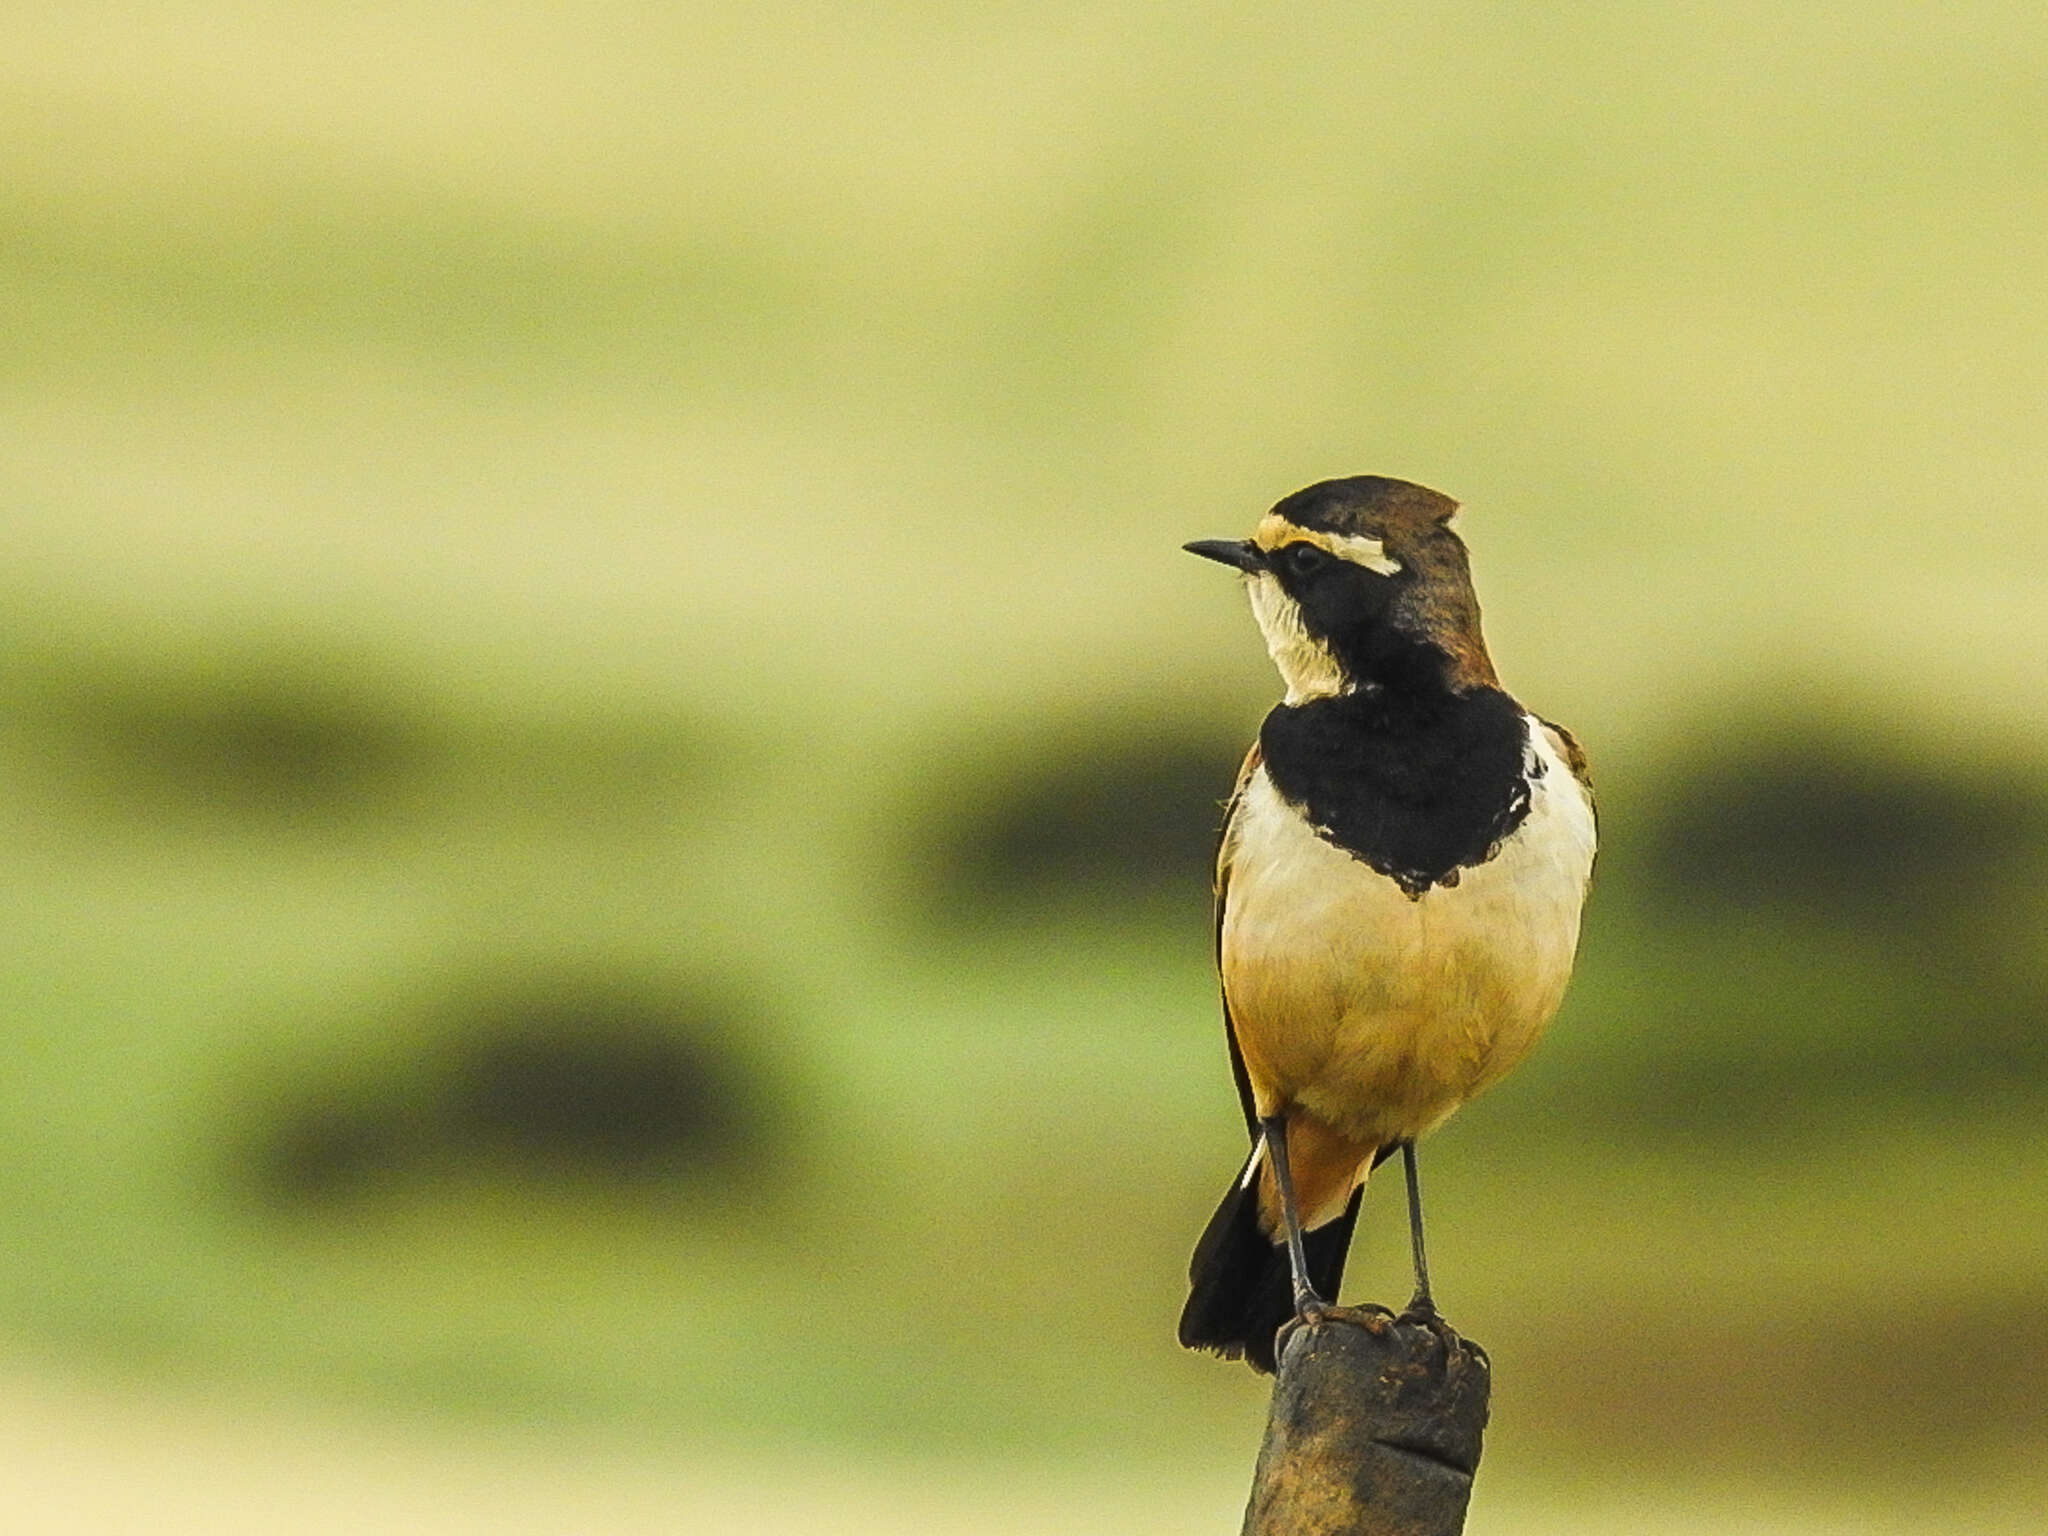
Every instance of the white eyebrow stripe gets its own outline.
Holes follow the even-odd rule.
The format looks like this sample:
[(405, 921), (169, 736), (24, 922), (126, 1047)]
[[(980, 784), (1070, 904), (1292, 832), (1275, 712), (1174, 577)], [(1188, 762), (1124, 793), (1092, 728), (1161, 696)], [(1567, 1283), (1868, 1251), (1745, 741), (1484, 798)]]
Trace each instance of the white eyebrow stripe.
[(1269, 512), (1254, 533), (1254, 543), (1264, 550), (1271, 551), (1293, 542), (1310, 543), (1337, 557), (1384, 576), (1398, 574), (1404, 567), (1399, 560), (1387, 554), (1382, 541), (1365, 535), (1344, 535), (1322, 530), (1301, 527)]
[(1403, 568), (1400, 561), (1388, 555), (1382, 541), (1360, 535), (1323, 534), (1318, 532), (1309, 536), (1333, 554), (1381, 575), (1389, 576), (1399, 573)]

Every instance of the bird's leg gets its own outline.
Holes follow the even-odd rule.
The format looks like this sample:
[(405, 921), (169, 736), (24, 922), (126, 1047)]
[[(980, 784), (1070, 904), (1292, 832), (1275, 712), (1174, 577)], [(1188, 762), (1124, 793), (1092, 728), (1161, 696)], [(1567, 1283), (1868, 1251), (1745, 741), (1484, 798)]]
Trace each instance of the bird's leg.
[(1439, 1318), (1431, 1293), (1424, 1240), (1423, 1220), (1415, 1144), (1412, 1140), (1401, 1143), (1406, 1183), (1416, 1290), (1403, 1316), (1425, 1324)]
[(1292, 1278), (1294, 1308), (1298, 1318), (1311, 1319), (1320, 1314), (1328, 1304), (1315, 1291), (1308, 1277), (1304, 1242), (1288, 1158), (1286, 1121), (1283, 1116), (1261, 1117), (1260, 1127), (1280, 1198), (1282, 1219)]
[(1420, 1319), (1437, 1316), (1429, 1283), (1417, 1158), (1414, 1142), (1410, 1140), (1401, 1144), (1406, 1183), (1413, 1263), (1417, 1288), (1406, 1312)]

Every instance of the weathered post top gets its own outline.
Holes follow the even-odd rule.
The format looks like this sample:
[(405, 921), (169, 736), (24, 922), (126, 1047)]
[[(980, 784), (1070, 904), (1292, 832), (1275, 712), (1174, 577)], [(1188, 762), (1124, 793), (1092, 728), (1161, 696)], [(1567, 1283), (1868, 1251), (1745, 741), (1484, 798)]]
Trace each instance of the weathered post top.
[(1491, 1368), (1479, 1347), (1376, 1308), (1341, 1308), (1291, 1330), (1283, 1341), (1267, 1432), (1257, 1465), (1242, 1536), (1458, 1536), (1463, 1529), (1488, 1411)]

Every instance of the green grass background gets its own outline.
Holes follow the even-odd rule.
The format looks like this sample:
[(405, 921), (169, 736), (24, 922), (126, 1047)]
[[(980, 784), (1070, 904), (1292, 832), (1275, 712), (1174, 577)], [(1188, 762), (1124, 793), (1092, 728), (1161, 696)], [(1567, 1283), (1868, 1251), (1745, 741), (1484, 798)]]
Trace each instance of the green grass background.
[[(1540, 1058), (1441, 1134), (1426, 1160), (1443, 1301), (1498, 1362), (1495, 1422), (1473, 1528), (1516, 1530), (1580, 1499), (1631, 1508), (1640, 1531), (1784, 1516), (1983, 1530), (2038, 1503), (2048, 1360), (2047, 891), (2048, 521), (2048, 25), (2022, 5), (1224, 7), (169, 4), (9, 7), (0, 66), (0, 934), (0, 1332), (38, 1369), (342, 1402), (428, 1426), (539, 1424), (735, 1459), (794, 1445), (1003, 1493), (1021, 1466), (1222, 1486), (1251, 1463), (1264, 1396), (1247, 1374), (1173, 1349), (1184, 1252), (1238, 1154), (1197, 869), (1117, 893), (978, 894), (949, 873), (953, 847), (1101, 745), (1214, 760), (1214, 801), (1274, 688), (1240, 599), (1177, 544), (1242, 531), (1280, 494), (1334, 473), (1402, 474), (1459, 496), (1503, 675), (1592, 748), (1607, 839), (1577, 987)], [(251, 1192), (264, 1128), (305, 1102), (405, 1103), (436, 1040), (437, 1002), (485, 980), (568, 973), (607, 987), (714, 985), (765, 1091), (759, 1158), (739, 1177), (542, 1181), (455, 1159), (304, 1210)], [(1783, 827), (1865, 767), (1879, 785), (1865, 876), (1818, 886), (1753, 842), (1718, 887), (1671, 877), (1718, 764), (1818, 762)], [(1353, 1293), (1400, 1299), (1399, 1206), (1377, 1191)]]

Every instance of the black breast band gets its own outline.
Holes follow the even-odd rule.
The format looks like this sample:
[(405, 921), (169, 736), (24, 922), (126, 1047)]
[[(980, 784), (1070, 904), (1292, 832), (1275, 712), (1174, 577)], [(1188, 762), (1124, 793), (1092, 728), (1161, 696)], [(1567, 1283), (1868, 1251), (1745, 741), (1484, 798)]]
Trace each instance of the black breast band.
[(1319, 835), (1396, 882), (1415, 899), (1434, 885), (1456, 885), (1460, 869), (1485, 863), (1522, 821), (1530, 808), (1532, 771), (1528, 768), (1527, 730), (1520, 705), (1496, 688), (1418, 700), (1377, 688), (1275, 708), (1262, 724), (1261, 743), (1266, 770), (1282, 797), (1302, 812)]

